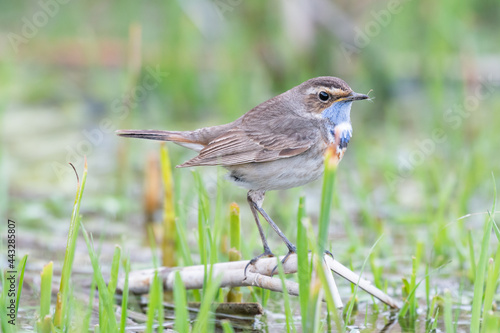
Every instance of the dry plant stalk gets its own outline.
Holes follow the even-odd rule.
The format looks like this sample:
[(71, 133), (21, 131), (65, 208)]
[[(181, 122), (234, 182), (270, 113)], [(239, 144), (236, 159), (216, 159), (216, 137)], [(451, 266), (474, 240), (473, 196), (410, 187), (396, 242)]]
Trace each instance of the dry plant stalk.
[(162, 246), (162, 262), (163, 266), (171, 267), (177, 265), (176, 242), (176, 227), (174, 197), (174, 188), (171, 164), (167, 146), (162, 143), (161, 148), (161, 172), (164, 188), (163, 219)]
[[(214, 265), (212, 270), (214, 276), (222, 275), (221, 287), (255, 286), (273, 291), (283, 292), (281, 280), (277, 277), (272, 277), (271, 274), (276, 265), (276, 258), (262, 258), (257, 261), (255, 265), (249, 267), (245, 276), (244, 270), (248, 260), (234, 262), (218, 263)], [(359, 287), (371, 295), (392, 308), (399, 308), (398, 304), (392, 298), (358, 275), (328, 255), (324, 255), (324, 262), (325, 266), (338, 275), (354, 284), (359, 283)], [(179, 271), (186, 289), (202, 289), (204, 280), (204, 265), (183, 267), (158, 267), (158, 273), (163, 282), (165, 290), (173, 290), (175, 272)], [(155, 269), (148, 269), (130, 272), (129, 279), (129, 292), (135, 294), (145, 294), (149, 292)], [(285, 274), (297, 273), (297, 256), (293, 253), (283, 266)], [(299, 292), (298, 283), (285, 279), (285, 286), (289, 294), (297, 296)], [(328, 281), (336, 304), (342, 304), (333, 278)], [(120, 280), (117, 289), (121, 293), (124, 280)]]

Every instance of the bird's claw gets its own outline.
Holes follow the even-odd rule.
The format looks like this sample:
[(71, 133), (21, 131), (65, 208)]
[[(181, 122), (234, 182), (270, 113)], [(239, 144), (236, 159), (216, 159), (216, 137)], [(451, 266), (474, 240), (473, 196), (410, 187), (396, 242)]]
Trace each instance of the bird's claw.
[[(281, 261), (282, 265), (284, 265), (287, 260), (290, 256), (292, 254), (296, 253), (296, 248), (294, 247), (290, 248), (289, 247), (289, 252), (285, 255)], [(275, 272), (278, 267), (279, 266), (275, 266), (272, 271), (271, 274), (271, 276), (275, 274)]]
[[(251, 259), (245, 267), (244, 272), (244, 276), (246, 280), (246, 274), (247, 270), (250, 265), (254, 265), (260, 258), (265, 257), (275, 257), (275, 256), (269, 249), (265, 249), (265, 251), (261, 254)], [(294, 247), (295, 248), (290, 248), (288, 253), (285, 255), (281, 261), (282, 265), (284, 265), (288, 259), (292, 254), (296, 253), (296, 248)], [(325, 249), (324, 254), (329, 256), (333, 259), (334, 259), (334, 255), (329, 251)], [(276, 265), (271, 272), (270, 276), (272, 276), (276, 273), (276, 269), (279, 267)]]
[[(325, 250), (324, 253), (324, 254), (329, 256), (333, 259), (335, 259), (333, 254), (329, 250)], [(313, 251), (309, 250), (307, 251), (310, 253)]]
[(326, 250), (324, 251), (325, 255), (331, 256), (330, 257), (333, 259), (335, 259), (334, 256), (330, 251)]
[(276, 256), (269, 250), (271, 249), (265, 249), (265, 251), (261, 254), (251, 259), (245, 267), (244, 272), (244, 276), (246, 280), (246, 274), (247, 270), (250, 265), (254, 265), (260, 258), (265, 257), (272, 257)]

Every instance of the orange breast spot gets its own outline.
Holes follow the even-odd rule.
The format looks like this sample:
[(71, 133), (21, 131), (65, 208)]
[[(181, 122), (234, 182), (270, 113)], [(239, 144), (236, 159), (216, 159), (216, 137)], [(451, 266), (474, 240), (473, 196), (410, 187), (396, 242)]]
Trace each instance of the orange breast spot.
[(338, 145), (334, 143), (330, 143), (332, 144), (329, 144), (324, 154), (325, 163), (328, 163), (328, 165), (338, 165), (344, 154), (345, 150), (346, 149), (339, 149)]

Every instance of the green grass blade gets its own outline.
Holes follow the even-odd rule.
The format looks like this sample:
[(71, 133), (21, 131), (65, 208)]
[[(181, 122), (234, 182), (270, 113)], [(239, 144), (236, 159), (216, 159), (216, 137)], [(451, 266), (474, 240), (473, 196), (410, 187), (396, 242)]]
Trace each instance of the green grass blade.
[(277, 262), (279, 275), (280, 278), (282, 283), (283, 295), (285, 314), (286, 325), (287, 333), (293, 332), (297, 332), (295, 326), (293, 322), (293, 317), (291, 312), (290, 301), (288, 291), (286, 287), (285, 279), (285, 275), (282, 264), (279, 258), (277, 258)]
[(99, 319), (98, 317), (99, 327), (101, 331), (106, 332), (108, 328), (107, 329), (108, 325), (107, 321), (108, 321), (106, 309), (104, 307), (102, 296), (99, 292), (98, 295), (98, 311)]
[(40, 333), (50, 333), (55, 331), (54, 329), (53, 331), (52, 318), (48, 315), (43, 318), (40, 319), (37, 327), (37, 331)]
[(474, 293), (472, 306), (471, 325), (471, 333), (479, 333), (481, 315), (482, 303), (484, 291), (485, 276), (485, 272), (487, 263), (488, 252), (491, 233), (492, 227), (492, 220), (493, 219), (489, 218), (486, 223), (486, 227), (484, 229), (483, 238), (481, 243), (481, 247), (479, 260), (477, 266), (476, 275), (476, 279), (474, 285)]
[[(498, 243), (496, 252), (495, 259), (490, 259), (488, 265), (488, 273), (486, 282), (486, 286), (484, 299), (483, 312), (483, 321), (489, 324), (483, 324), (481, 332), (489, 332), (492, 321), (490, 317), (491, 310), (493, 309), (494, 299), (499, 279), (500, 279), (500, 243)], [(495, 221), (492, 214), (489, 214), (493, 225), (495, 226)]]
[(496, 211), (497, 195), (497, 192), (496, 181), (493, 171), (492, 173), (492, 179), (493, 185), (492, 183), (493, 189), (493, 202), (491, 210), (491, 211), (494, 215)]
[[(367, 263), (371, 254), (377, 245), (380, 241), (382, 239), (383, 235), (381, 235), (371, 247), (369, 252), (364, 261), (359, 274), (359, 278), (358, 281), (355, 286), (352, 297), (354, 301), (357, 294), (358, 286), (359, 288), (359, 283)], [(349, 306), (346, 312), (344, 331), (346, 328), (347, 323), (349, 323), (354, 306), (355, 302), (353, 301), (354, 302), (350, 302)]]
[[(324, 290), (324, 296), (326, 300), (329, 317), (333, 317), (338, 332), (342, 332), (342, 324), (340, 316), (338, 314), (338, 308), (332, 296), (332, 292), (329, 284), (327, 280), (326, 274), (333, 274), (324, 264), (323, 259), (323, 252), (321, 256), (317, 253), (312, 254), (316, 260), (315, 261), (316, 270)], [(328, 321), (328, 325), (330, 325), (330, 321)]]
[(425, 278), (416, 283), (413, 288), (408, 287), (409, 292), (403, 305), (399, 311), (398, 316), (399, 317), (405, 317), (408, 311), (410, 311), (411, 303), (411, 301), (415, 294), (422, 281), (426, 280), (425, 279)]
[(492, 216), (493, 228), (498, 241), (500, 242), (500, 229), (496, 223), (495, 219)]
[(82, 223), (81, 224), (82, 231), (87, 247), (93, 270), (93, 274), (97, 284), (100, 298), (103, 304), (105, 316), (104, 322), (106, 323), (108, 329), (113, 332), (117, 332), (117, 324), (116, 319), (113, 308), (114, 301), (113, 297), (109, 292), (104, 279), (101, 272), (97, 256), (94, 250), (93, 245)]
[(175, 318), (174, 331), (181, 333), (189, 333), (190, 324), (189, 323), (189, 313), (187, 307), (187, 299), (186, 290), (180, 276), (180, 271), (175, 272), (174, 287)]
[(271, 293), (271, 291), (266, 289), (259, 289), (261, 297), (261, 299), (260, 301), (262, 306), (265, 307), (266, 307), (270, 297)]
[(110, 296), (114, 296), (115, 293), (118, 280), (120, 262), (121, 254), (121, 248), (117, 245), (116, 244), (112, 261), (110, 280), (108, 284), (108, 289)]
[(338, 160), (335, 153), (329, 149), (325, 157), (325, 167), (323, 181), (321, 201), (319, 221), (318, 236), (319, 252), (325, 252), (328, 235), (328, 231), (330, 220), (330, 215), (335, 183), (335, 178)]
[(149, 293), (149, 298), (147, 310), (146, 333), (152, 333), (154, 330), (154, 326), (155, 322), (154, 320), (156, 311), (158, 307), (157, 300), (157, 294), (160, 292), (158, 288), (158, 272), (156, 269), (151, 283)]
[(476, 262), (474, 248), (473, 244), (474, 246), (472, 235), (472, 231), (470, 230), (469, 229), (468, 234), (469, 251), (470, 267), (470, 273), (472, 281), (473, 282), (475, 281), (476, 267)]
[(94, 276), (92, 276), (91, 286), (89, 294), (89, 301), (87, 306), (87, 310), (85, 316), (83, 320), (82, 328), (81, 332), (86, 332), (89, 330), (91, 318), (92, 317), (93, 309), (94, 296), (96, 287), (96, 280)]
[(436, 332), (437, 328), (438, 321), (437, 319), (439, 315), (439, 308), (440, 307), (436, 308), (435, 316), (432, 323), (430, 331), (432, 332)]
[[(412, 257), (412, 272), (410, 282), (410, 288), (411, 290), (416, 289), (416, 281), (418, 266), (419, 261), (416, 257)], [(414, 292), (411, 297), (411, 299), (409, 295), (410, 311), (410, 317), (412, 321), (416, 320), (417, 316), (417, 300)]]
[(490, 310), (486, 312), (483, 320), (482, 327), (483, 327), (482, 332), (487, 333), (498, 333), (500, 330), (500, 317), (496, 316), (494, 312)]
[(445, 329), (447, 333), (453, 333), (454, 331), (454, 327), (452, 317), (452, 303), (451, 294), (449, 290), (445, 290), (445, 296), (444, 315)]
[(326, 274), (331, 274), (330, 270), (325, 271), (325, 266), (323, 263), (323, 259), (324, 253), (319, 251), (319, 244), (314, 234), (312, 226), (307, 224), (307, 232), (308, 240), (312, 250), (312, 260), (314, 267), (314, 271), (316, 275), (315, 279), (311, 278), (309, 294), (310, 298), (309, 300), (308, 319), (306, 323), (307, 331), (312, 331), (317, 332), (320, 328), (319, 323), (320, 323), (319, 319), (322, 312), (321, 310), (322, 298), (319, 297), (321, 288), (323, 288), (328, 310), (335, 322), (339, 332), (343, 331), (342, 323), (337, 311), (337, 307), (332, 296), (329, 283), (327, 281)]
[[(178, 220), (175, 224), (176, 238), (177, 249), (176, 250), (182, 260), (183, 265), (192, 266), (193, 262), (189, 245), (187, 238), (186, 223), (186, 219), (185, 212), (183, 208), (182, 201), (178, 200), (175, 203), (175, 210), (178, 216)], [(181, 182), (182, 178), (180, 178), (174, 183), (175, 187), (175, 193), (176, 197), (181, 197), (182, 189), (182, 184)], [(199, 294), (198, 290), (194, 291)], [(199, 301), (199, 299), (196, 300)]]
[(198, 240), (200, 260), (200, 264), (204, 265), (204, 286), (208, 285), (207, 281), (208, 273), (208, 255), (207, 251), (208, 243), (206, 229), (208, 221), (208, 206), (206, 197), (207, 195), (202, 182), (201, 178), (197, 172), (193, 172), (198, 192)]
[(481, 327), (481, 333), (487, 332), (487, 327), (484, 323), (489, 321), (489, 314), (492, 310), (493, 301), (495, 293), (496, 286), (498, 278), (494, 273), (495, 267), (494, 261), (491, 257), (488, 262), (487, 275), (486, 287), (485, 292), (483, 312), (483, 323)]
[(199, 333), (210, 331), (209, 328), (213, 328), (213, 323), (211, 323), (211, 319), (212, 315), (211, 308), (214, 301), (216, 297), (220, 284), (221, 280), (221, 276), (219, 276), (214, 279), (211, 279), (209, 285), (206, 287), (200, 307), (200, 310), (198, 315), (194, 326), (192, 332), (195, 333), (201, 332)]
[(123, 333), (125, 332), (127, 316), (128, 299), (129, 293), (129, 284), (130, 262), (130, 258), (127, 256), (123, 262), (123, 266), (125, 274), (124, 279), (124, 284), (122, 292), (121, 314), (120, 323), (120, 332)]
[[(13, 275), (6, 270), (0, 271), (0, 288), (1, 292), (0, 297), (0, 314), (0, 324), (1, 332), (5, 332), (7, 333), (17, 331), (16, 326), (16, 322), (24, 278), (25, 269), (28, 256), (25, 254), (17, 266), (17, 277), (11, 276)], [(10, 295), (11, 288), (7, 287), (14, 283), (14, 290), (16, 281), (18, 281), (17, 296), (15, 300)], [(5, 276), (9, 274), (8, 278)]]
[(46, 316), (50, 314), (50, 309), (52, 289), (53, 262), (51, 260), (43, 269), (41, 275), (40, 301), (40, 319), (43, 320)]
[(235, 333), (235, 332), (232, 326), (230, 321), (226, 320), (223, 320), (221, 323), (223, 330), (224, 333)]
[(320, 317), (322, 312), (321, 309), (323, 304), (322, 300), (319, 296), (319, 293), (320, 285), (318, 282), (318, 289), (317, 287), (318, 293), (318, 294), (311, 292), (312, 295), (314, 295), (313, 301), (315, 302), (310, 305), (314, 307), (314, 311), (310, 311), (315, 315), (309, 318), (308, 318), (311, 322), (310, 327), (312, 328), (310, 332), (318, 332), (316, 333), (322, 332), (321, 328), (321, 317)]
[(425, 270), (425, 287), (426, 299), (427, 315), (427, 319), (430, 319), (431, 315), (432, 305), (431, 307), (430, 292), (430, 280), (429, 269), (429, 265), (426, 265)]
[[(312, 265), (314, 261), (312, 258), (310, 265), (307, 269), (309, 271), (307, 287), (308, 289), (306, 293), (309, 297), (304, 302), (307, 308), (307, 314), (304, 325), (306, 326), (301, 328), (305, 332), (317, 332), (319, 329), (321, 306), (322, 300), (319, 298), (321, 290), (321, 282), (317, 274), (312, 275), (313, 269)], [(307, 238), (307, 243), (310, 245), (313, 252), (311, 257), (318, 252), (317, 247), (318, 247), (315, 234), (308, 218), (302, 218), (302, 227), (306, 230)], [(299, 290), (299, 298), (300, 296), (300, 289)], [(301, 288), (300, 283), (299, 288)]]
[(493, 202), (492, 206), (491, 213), (488, 213), (492, 221), (493, 227), (494, 230), (498, 241), (500, 242), (500, 230), (495, 220), (494, 216), (496, 212), (497, 193), (496, 182), (495, 178), (493, 173), (492, 172), (493, 188)]
[(87, 163), (85, 159), (83, 176), (81, 182), (78, 182), (76, 197), (72, 213), (65, 254), (62, 270), (59, 290), (56, 303), (56, 307), (54, 317), (54, 326), (61, 328), (63, 323), (66, 311), (66, 304), (68, 295), (69, 285), (73, 262), (77, 238), (80, 224), (79, 221), (79, 212), (87, 176)]
[(176, 223), (177, 245), (178, 243), (179, 251), (181, 254), (185, 265), (192, 266), (193, 262), (191, 256), (191, 252), (189, 247), (187, 238), (186, 233), (186, 227), (184, 223)]
[[(18, 270), (18, 278), (17, 276), (18, 285), (16, 303), (16, 314), (18, 313), (18, 309), (19, 307), (22, 290), (24, 279), (24, 275), (28, 257), (28, 255), (24, 255), (20, 262), (19, 262), (17, 270)], [(50, 305), (50, 301), (49, 299), (49, 303)]]
[[(150, 287), (149, 296), (149, 300), (147, 313), (146, 332), (162, 332), (163, 328), (164, 312), (162, 299), (163, 297), (163, 284), (161, 279), (158, 274), (158, 271), (156, 271), (154, 276)], [(155, 331), (155, 316), (157, 319), (157, 327)]]
[[(8, 333), (12, 332), (12, 325), (8, 321), (10, 320), (6, 312), (2, 311), (1, 313), (0, 311), (0, 326), (2, 330), (2, 332)], [(7, 288), (2, 288), (2, 292), (0, 296), (0, 305), (1, 309), (6, 309), (10, 300), (7, 297)], [(0, 275), (0, 278), (2, 286), (6, 286), (6, 280), (5, 275), (3, 270)]]
[[(224, 230), (227, 230), (227, 222), (224, 218), (225, 213), (223, 210), (223, 194), (222, 185), (224, 177), (224, 173), (219, 167), (217, 170), (216, 190), (215, 207), (212, 222), (211, 228), (213, 237), (211, 248), (211, 264), (214, 264), (220, 261), (219, 257), (220, 253), (219, 249), (221, 248), (222, 242), (222, 235), (224, 234)], [(223, 302), (224, 294), (220, 293)]]
[(299, 200), (299, 204), (297, 216), (297, 249), (298, 273), (297, 271), (299, 286), (299, 298), (301, 313), (302, 330), (307, 331), (308, 304), (309, 296), (309, 288), (311, 276), (311, 267), (308, 256), (308, 245), (307, 232), (303, 220), (305, 217), (305, 200), (303, 196)]

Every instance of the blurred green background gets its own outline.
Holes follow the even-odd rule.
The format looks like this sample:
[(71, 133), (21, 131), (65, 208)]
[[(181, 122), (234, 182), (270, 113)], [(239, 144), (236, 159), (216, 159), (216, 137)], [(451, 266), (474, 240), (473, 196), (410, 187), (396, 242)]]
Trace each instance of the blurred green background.
[[(2, 215), (18, 221), (27, 235), (33, 230), (63, 244), (76, 184), (70, 161), (81, 174), (85, 154), (89, 164), (89, 177), (82, 207), (84, 220), (96, 221), (93, 232), (105, 231), (119, 238), (133, 239), (142, 218), (144, 170), (151, 155), (158, 155), (158, 144), (115, 137), (113, 131), (121, 128), (186, 130), (232, 121), (256, 105), (312, 77), (328, 75), (342, 77), (356, 92), (369, 93), (374, 101), (355, 104), (352, 114), (353, 139), (337, 173), (338, 188), (330, 238), (340, 257), (369, 246), (383, 233), (381, 257), (397, 258), (414, 252), (416, 243), (424, 243), (428, 259), (436, 265), (467, 254), (467, 230), (481, 230), (484, 214), (457, 221), (459, 217), (469, 213), (483, 213), (492, 206), (493, 196), (492, 174), (498, 178), (500, 166), (499, 142), (500, 109), (500, 44), (498, 40), (500, 8), (495, 0), (437, 1), (244, 1), (234, 0), (146, 1), (42, 1), (2, 2), (0, 13), (0, 28), (1, 206)], [(295, 215), (299, 196), (306, 194), (307, 209), (314, 222), (319, 208), (320, 181), (302, 188), (269, 194), (264, 205), (280, 226), (293, 235)], [(196, 202), (193, 178), (188, 170), (174, 170), (177, 197), (189, 215)], [(248, 209), (243, 207), (244, 232), (248, 235), (243, 257), (250, 257), (260, 250), (260, 241)], [(223, 182), (224, 204), (234, 201), (245, 207), (245, 191)], [(193, 152), (169, 144), (174, 165), (194, 156)], [(215, 186), (217, 169), (199, 170), (211, 194)], [(26, 235), (24, 248), (29, 253), (31, 238)]]

